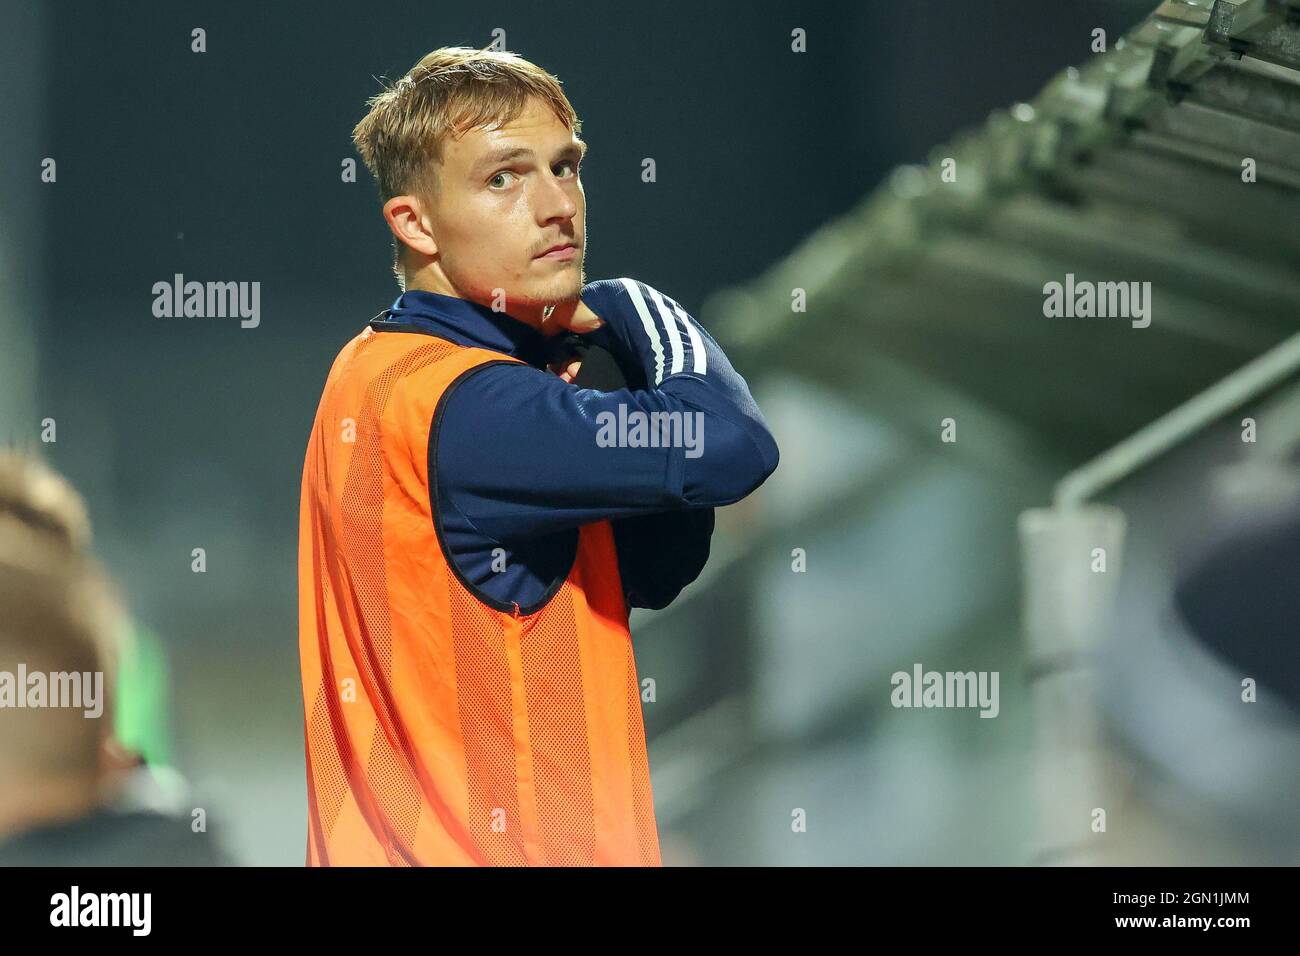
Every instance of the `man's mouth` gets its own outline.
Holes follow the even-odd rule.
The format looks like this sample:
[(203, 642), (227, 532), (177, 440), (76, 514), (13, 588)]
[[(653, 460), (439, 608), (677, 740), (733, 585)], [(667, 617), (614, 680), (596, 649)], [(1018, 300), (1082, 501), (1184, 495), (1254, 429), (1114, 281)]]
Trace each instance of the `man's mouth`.
[(571, 243), (561, 243), (553, 246), (546, 250), (542, 253), (534, 257), (535, 259), (558, 260), (566, 260), (574, 258), (577, 252), (577, 248), (575, 244)]

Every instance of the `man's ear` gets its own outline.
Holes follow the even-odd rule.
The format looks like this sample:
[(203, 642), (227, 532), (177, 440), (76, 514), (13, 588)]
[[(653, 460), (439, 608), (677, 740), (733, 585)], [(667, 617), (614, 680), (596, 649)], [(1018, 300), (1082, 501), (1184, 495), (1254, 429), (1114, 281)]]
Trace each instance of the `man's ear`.
[(423, 202), (419, 197), (411, 195), (398, 195), (389, 199), (383, 206), (383, 215), (397, 241), (428, 257), (432, 257), (438, 254), (437, 244), (429, 228)]

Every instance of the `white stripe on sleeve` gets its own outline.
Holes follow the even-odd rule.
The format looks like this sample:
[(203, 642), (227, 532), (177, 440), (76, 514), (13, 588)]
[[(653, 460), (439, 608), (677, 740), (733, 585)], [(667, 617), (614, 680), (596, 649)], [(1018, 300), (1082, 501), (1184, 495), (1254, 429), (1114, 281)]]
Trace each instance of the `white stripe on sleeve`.
[(684, 310), (674, 301), (672, 307), (686, 329), (689, 336), (694, 358), (694, 364), (693, 371), (697, 374), (706, 374), (707, 358), (703, 342), (699, 332)]
[(658, 385), (662, 380), (664, 368), (664, 353), (662, 343), (654, 320), (650, 314), (636, 281), (623, 276), (620, 280), (628, 291), (632, 302), (640, 318), (648, 337), (655, 356), (656, 369), (654, 385)]
[(655, 303), (666, 330), (671, 350), (672, 360), (669, 374), (677, 374), (683, 370), (685, 356), (680, 334), (677, 327), (677, 322), (668, 308), (659, 292), (652, 287), (646, 287)]

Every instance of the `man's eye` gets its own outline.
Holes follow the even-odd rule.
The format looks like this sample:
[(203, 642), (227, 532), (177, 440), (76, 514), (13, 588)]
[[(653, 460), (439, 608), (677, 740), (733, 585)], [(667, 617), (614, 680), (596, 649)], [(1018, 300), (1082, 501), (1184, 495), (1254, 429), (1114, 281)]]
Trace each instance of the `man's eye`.
[[(499, 180), (506, 176), (513, 175), (510, 171), (504, 171), (504, 170), (494, 175), (489, 181), (489, 185), (496, 184), (498, 180)], [(505, 186), (504, 181), (500, 185)]]
[(567, 161), (560, 164), (557, 168), (561, 168), (568, 167), (572, 172), (573, 176), (578, 176), (578, 169), (577, 165), (569, 161)]

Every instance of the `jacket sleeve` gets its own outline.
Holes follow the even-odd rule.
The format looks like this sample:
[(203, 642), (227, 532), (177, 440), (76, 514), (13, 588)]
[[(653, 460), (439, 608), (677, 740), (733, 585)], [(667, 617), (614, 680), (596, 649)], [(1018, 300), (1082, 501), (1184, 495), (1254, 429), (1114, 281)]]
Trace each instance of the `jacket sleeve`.
[[(628, 606), (655, 609), (666, 607), (700, 574), (709, 556), (715, 521), (715, 508), (693, 508), (619, 518), (611, 521), (616, 548), (623, 592)], [(609, 352), (573, 335), (564, 350), (581, 358), (581, 366), (574, 384), (609, 391), (627, 387), (628, 382), (643, 377), (639, 369), (628, 369)]]
[(660, 609), (669, 605), (683, 589), (698, 577), (708, 559), (715, 520), (714, 508), (704, 508), (626, 517), (612, 521), (624, 594), (629, 607)]
[(595, 281), (583, 289), (582, 299), (606, 323), (588, 338), (643, 374), (646, 385), (606, 391), (577, 387), (548, 372), (514, 362), (490, 363), (467, 375), (444, 396), (433, 424), (431, 451), (439, 494), (483, 534), (507, 544), (597, 521), (720, 506), (740, 500), (760, 485), (778, 465), (778, 449), (744, 381), (709, 335), (670, 299), (633, 279)]

